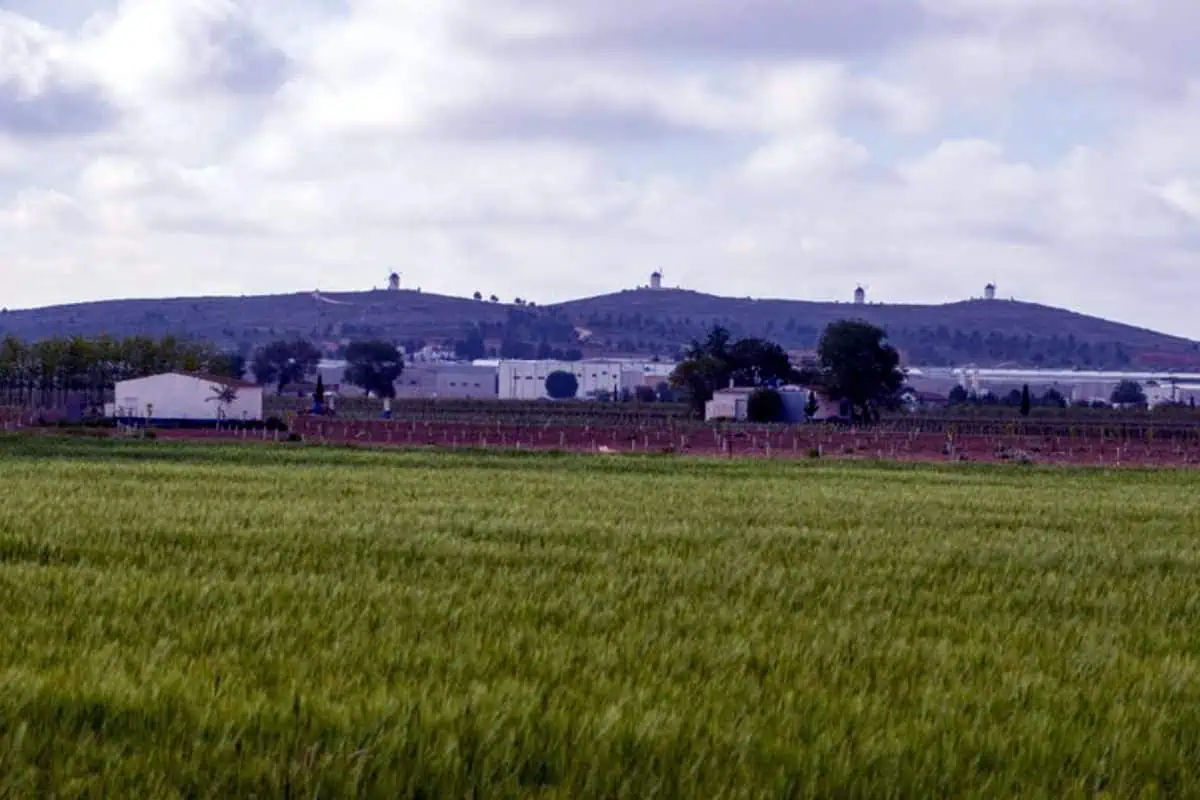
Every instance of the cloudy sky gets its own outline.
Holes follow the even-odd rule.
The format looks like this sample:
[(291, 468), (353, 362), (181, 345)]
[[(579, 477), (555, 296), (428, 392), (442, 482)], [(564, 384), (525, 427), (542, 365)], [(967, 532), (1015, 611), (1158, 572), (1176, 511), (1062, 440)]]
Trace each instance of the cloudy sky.
[(740, 296), (847, 299), (858, 282), (878, 301), (937, 302), (979, 295), (990, 280), (1001, 293), (1200, 337), (1200, 47), (1200, 5), (1193, 0), (398, 0), (0, 0), (0, 304), (12, 308), (109, 297), (345, 290), (381, 285), (392, 268), (426, 291), (523, 296), (546, 302), (633, 286), (659, 267), (672, 285)]

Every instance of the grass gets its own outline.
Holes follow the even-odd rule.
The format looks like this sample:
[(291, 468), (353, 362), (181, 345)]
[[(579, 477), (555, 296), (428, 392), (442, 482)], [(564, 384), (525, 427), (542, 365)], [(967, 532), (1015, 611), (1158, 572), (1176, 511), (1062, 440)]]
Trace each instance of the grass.
[(1200, 495), (1192, 473), (792, 464), (533, 455), (397, 453), (277, 446), (246, 447), (0, 438), (0, 796), (751, 797), (834, 796), (1178, 796), (1200, 794)]

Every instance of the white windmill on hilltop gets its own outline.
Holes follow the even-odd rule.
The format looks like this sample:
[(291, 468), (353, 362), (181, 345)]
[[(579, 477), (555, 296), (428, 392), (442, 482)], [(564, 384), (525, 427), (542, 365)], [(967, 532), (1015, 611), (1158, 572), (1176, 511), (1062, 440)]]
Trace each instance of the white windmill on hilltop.
[(661, 270), (655, 270), (650, 277), (650, 284), (649, 289), (658, 291), (662, 289), (663, 273)]
[(867, 291), (869, 287), (859, 283), (854, 293), (854, 305), (866, 305)]
[(389, 275), (388, 282), (388, 290), (394, 292), (399, 291), (400, 287), (401, 275), (397, 272), (393, 272)]

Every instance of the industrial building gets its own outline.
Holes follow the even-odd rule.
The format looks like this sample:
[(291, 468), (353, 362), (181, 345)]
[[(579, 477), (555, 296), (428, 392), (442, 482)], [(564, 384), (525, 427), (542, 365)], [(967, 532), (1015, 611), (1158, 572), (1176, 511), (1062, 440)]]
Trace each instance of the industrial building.
[(589, 360), (573, 362), (543, 360), (539, 361), (526, 361), (506, 360), (500, 362), (498, 369), (499, 374), (498, 393), (501, 400), (533, 400), (548, 399), (546, 380), (550, 374), (561, 371), (573, 374), (579, 382), (577, 397), (584, 399), (601, 395), (617, 395), (622, 389), (622, 372), (626, 364), (617, 360)]
[[(632, 359), (603, 359), (572, 362), (548, 360), (532, 361), (506, 360), (480, 360), (472, 362), (432, 361), (408, 363), (396, 384), (396, 397), (404, 398), (539, 400), (548, 398), (544, 384), (551, 373), (561, 371), (575, 375), (579, 383), (577, 398), (584, 399), (598, 395), (616, 395), (642, 387), (656, 388), (670, 378), (676, 364)], [(317, 370), (329, 396), (362, 397), (362, 390), (344, 382), (346, 362), (329, 360), (320, 362)]]
[(263, 388), (252, 384), (219, 376), (173, 372), (119, 382), (115, 385), (114, 401), (108, 408), (109, 416), (121, 419), (149, 420), (154, 422), (241, 421), (259, 421), (263, 419)]
[(1001, 397), (1028, 384), (1032, 393), (1039, 396), (1053, 388), (1073, 403), (1109, 402), (1113, 392), (1122, 381), (1135, 381), (1143, 387), (1150, 405), (1178, 402), (1188, 403), (1193, 397), (1200, 401), (1200, 374), (1079, 370), (1046, 370), (965, 367), (952, 368), (910, 368), (906, 384), (920, 391), (947, 394), (958, 385), (977, 395), (990, 394)]
[(499, 395), (497, 367), (462, 363), (445, 363), (441, 364), (421, 364), (406, 368), (396, 383), (397, 398), (496, 399)]

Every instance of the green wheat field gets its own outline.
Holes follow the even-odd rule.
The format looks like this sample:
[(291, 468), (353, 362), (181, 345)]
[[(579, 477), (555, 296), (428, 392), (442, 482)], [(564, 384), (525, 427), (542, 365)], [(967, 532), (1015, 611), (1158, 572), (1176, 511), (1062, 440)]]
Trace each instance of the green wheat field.
[(884, 797), (1200, 796), (1200, 475), (1178, 472), (726, 462), (677, 459), (372, 451), (294, 446), (233, 446), (0, 438), (0, 797)]

